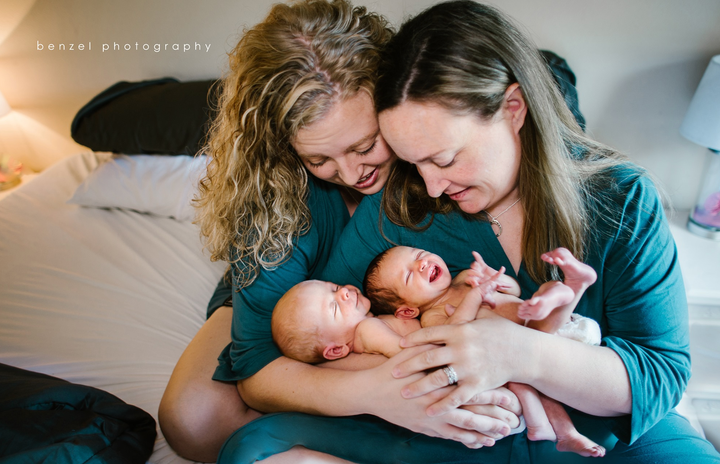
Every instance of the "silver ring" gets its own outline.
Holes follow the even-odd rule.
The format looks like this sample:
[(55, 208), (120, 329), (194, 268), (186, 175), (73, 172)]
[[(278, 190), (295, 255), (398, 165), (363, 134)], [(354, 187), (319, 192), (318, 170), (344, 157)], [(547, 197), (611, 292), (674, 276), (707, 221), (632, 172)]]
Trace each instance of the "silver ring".
[(457, 373), (455, 371), (451, 366), (446, 366), (442, 368), (442, 370), (446, 375), (448, 379), (448, 385), (452, 385), (457, 383), (458, 379)]

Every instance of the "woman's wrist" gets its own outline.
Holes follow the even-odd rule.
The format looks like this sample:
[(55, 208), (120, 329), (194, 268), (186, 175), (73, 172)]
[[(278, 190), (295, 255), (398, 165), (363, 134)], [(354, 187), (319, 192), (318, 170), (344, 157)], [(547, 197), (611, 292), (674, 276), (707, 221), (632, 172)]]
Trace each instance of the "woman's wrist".
[(546, 355), (544, 353), (546, 346), (543, 342), (544, 336), (552, 336), (539, 331), (516, 325), (514, 330), (518, 335), (514, 335), (516, 342), (514, 344), (517, 348), (515, 355), (517, 362), (513, 364), (517, 367), (515, 374), (511, 380), (515, 382), (532, 385), (545, 374), (543, 366), (543, 361)]

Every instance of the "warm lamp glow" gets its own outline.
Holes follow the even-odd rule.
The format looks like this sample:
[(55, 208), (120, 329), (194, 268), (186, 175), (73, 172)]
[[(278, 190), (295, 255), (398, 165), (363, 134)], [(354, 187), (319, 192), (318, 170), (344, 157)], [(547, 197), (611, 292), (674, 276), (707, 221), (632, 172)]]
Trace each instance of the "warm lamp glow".
[(5, 98), (2, 93), (1, 91), (0, 94), (0, 118), (10, 113), (11, 109)]

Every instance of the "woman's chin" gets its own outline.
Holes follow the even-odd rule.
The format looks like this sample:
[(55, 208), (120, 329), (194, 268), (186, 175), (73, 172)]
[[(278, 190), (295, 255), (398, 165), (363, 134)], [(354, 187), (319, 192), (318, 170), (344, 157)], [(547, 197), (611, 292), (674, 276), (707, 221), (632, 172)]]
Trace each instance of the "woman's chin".
[(482, 211), (482, 207), (471, 201), (459, 201), (461, 202), (457, 202), (460, 209), (464, 212), (470, 214), (474, 214), (478, 213)]

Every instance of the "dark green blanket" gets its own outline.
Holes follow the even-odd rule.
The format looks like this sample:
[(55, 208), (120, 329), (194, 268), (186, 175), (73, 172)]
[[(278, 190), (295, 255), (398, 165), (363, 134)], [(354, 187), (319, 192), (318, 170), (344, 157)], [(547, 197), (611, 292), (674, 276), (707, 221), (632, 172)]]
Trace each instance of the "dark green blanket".
[(144, 464), (152, 452), (156, 434), (155, 420), (148, 413), (123, 401), (107, 392), (95, 388), (71, 383), (61, 379), (0, 364), (0, 464), (39, 463), (57, 464), (72, 463)]

